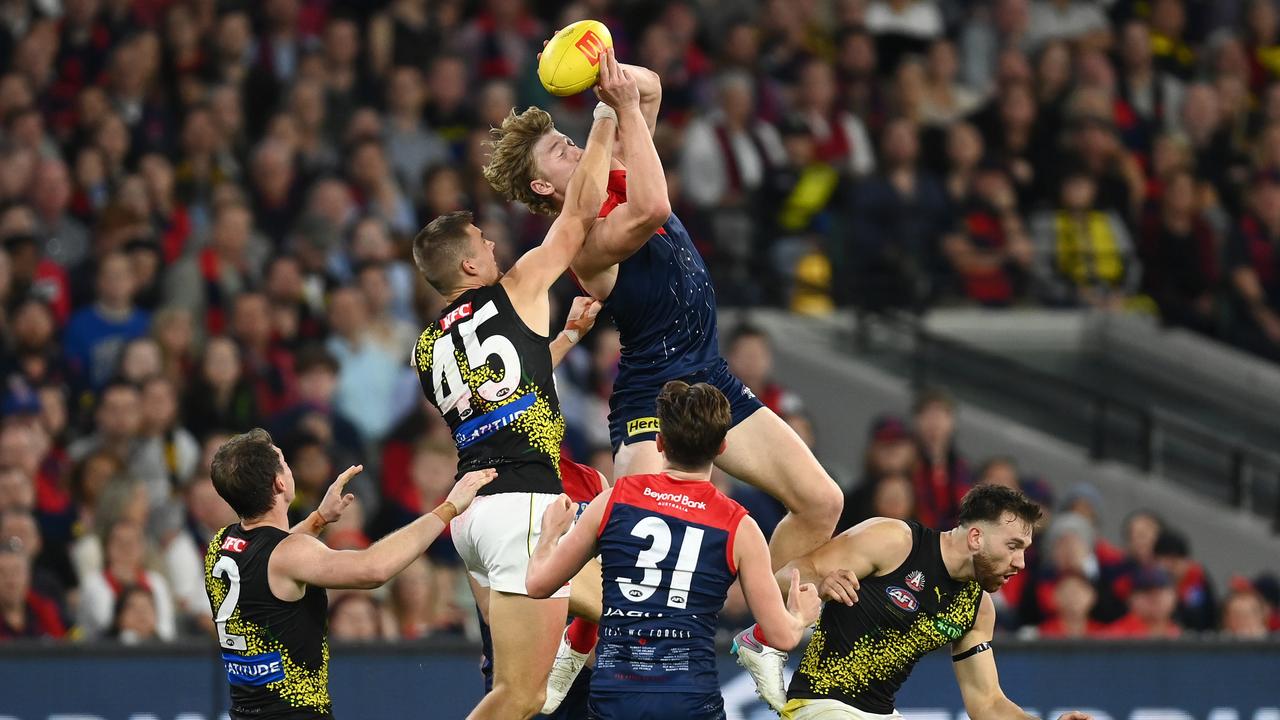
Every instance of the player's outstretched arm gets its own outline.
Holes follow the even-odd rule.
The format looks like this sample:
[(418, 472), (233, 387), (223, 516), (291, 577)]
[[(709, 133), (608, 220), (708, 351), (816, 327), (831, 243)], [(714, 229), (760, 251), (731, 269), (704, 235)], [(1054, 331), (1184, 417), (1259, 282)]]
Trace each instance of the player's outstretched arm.
[[(568, 183), (563, 208), (551, 226), (542, 244), (523, 255), (501, 281), (518, 308), (545, 301), (545, 293), (567, 269), (580, 250), (605, 198), (609, 165), (617, 128), (619, 109), (608, 104), (598, 109), (584, 152)], [(599, 88), (602, 97), (626, 106), (638, 106), (638, 91), (633, 80), (623, 76), (610, 49), (602, 54)]]
[(549, 597), (576, 575), (595, 553), (597, 539), (605, 508), (612, 493), (608, 489), (593, 500), (566, 536), (565, 532), (573, 522), (576, 506), (564, 493), (545, 510), (542, 518), (539, 540), (530, 558), (526, 574), (526, 591), (529, 597), (537, 599)]
[(486, 469), (469, 473), (457, 482), (443, 505), (363, 550), (333, 550), (306, 533), (295, 533), (281, 542), (271, 556), (269, 563), (269, 576), (282, 581), (333, 589), (351, 588), (370, 589), (386, 583), (424, 553), (428, 547), (443, 531), (449, 519), (467, 508), (478, 490), (496, 477), (496, 470)]
[[(645, 115), (643, 101), (640, 106), (628, 111), (619, 111), (619, 140), (622, 145), (621, 160), (627, 170), (627, 200), (592, 227), (583, 250), (574, 261), (574, 268), (583, 277), (590, 278), (631, 256), (667, 221), (672, 213), (665, 172), (653, 141), (651, 119)], [(651, 103), (652, 118), (656, 121), (657, 103), (660, 99), (660, 85), (651, 71), (642, 69), (641, 76), (657, 84), (658, 96)], [(632, 74), (632, 70), (624, 67), (623, 72)]]
[[(1026, 713), (1015, 703), (1006, 697), (1000, 686), (996, 664), (990, 646), (994, 631), (995, 619), (994, 602), (984, 592), (973, 627), (952, 645), (953, 665), (966, 711), (972, 720), (1035, 720), (1035, 716)], [(1088, 713), (1070, 712), (1061, 716), (1058, 720), (1090, 720)]]
[(734, 559), (738, 569), (738, 577), (747, 604), (770, 645), (780, 650), (791, 650), (801, 641), (805, 628), (818, 620), (822, 603), (813, 584), (800, 582), (800, 573), (793, 569), (788, 575), (788, 596), (785, 606), (782, 594), (775, 583), (771, 570), (771, 560), (767, 543), (759, 527), (752, 518), (746, 516), (739, 522), (734, 543)]
[(910, 553), (912, 541), (910, 528), (902, 521), (885, 518), (871, 518), (847, 530), (806, 555), (787, 564), (776, 573), (775, 577), (778, 587), (785, 589), (789, 587), (791, 570), (799, 570), (801, 581), (817, 584), (822, 598), (851, 605), (856, 602), (860, 579), (872, 575), (882, 568), (896, 568)]
[[(660, 108), (662, 97), (661, 79), (656, 72), (642, 66), (623, 63), (619, 66), (625, 71), (630, 73), (635, 77), (640, 96), (639, 101), (641, 112), (645, 119), (647, 129), (650, 136), (654, 134), (657, 118)], [(615, 156), (622, 158), (618, 153), (624, 149), (621, 144), (615, 147)]]

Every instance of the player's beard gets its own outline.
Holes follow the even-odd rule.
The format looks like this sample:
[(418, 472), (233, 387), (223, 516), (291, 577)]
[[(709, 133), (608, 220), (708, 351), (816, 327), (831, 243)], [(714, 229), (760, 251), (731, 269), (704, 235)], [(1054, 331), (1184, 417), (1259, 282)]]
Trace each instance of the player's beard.
[(980, 549), (974, 556), (973, 560), (976, 580), (985, 592), (994, 593), (1002, 587), (1005, 573), (1000, 571), (998, 562), (993, 556)]

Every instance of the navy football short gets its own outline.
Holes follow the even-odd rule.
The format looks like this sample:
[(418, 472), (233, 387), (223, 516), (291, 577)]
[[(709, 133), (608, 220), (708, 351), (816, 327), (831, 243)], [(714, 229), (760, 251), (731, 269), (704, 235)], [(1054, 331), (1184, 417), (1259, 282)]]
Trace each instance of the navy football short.
[(726, 716), (723, 705), (723, 699), (719, 692), (706, 694), (694, 693), (665, 693), (651, 692), (629, 693), (599, 693), (593, 692), (588, 701), (588, 720), (671, 720), (675, 719), (724, 720)]
[[(643, 387), (616, 387), (610, 399), (609, 425), (612, 449), (616, 453), (622, 445), (655, 440), (658, 432), (658, 422), (655, 403), (662, 386), (655, 386), (646, 383)], [(732, 415), (732, 426), (736, 426), (763, 406), (753, 393), (735, 376), (730, 372), (726, 363), (721, 359), (717, 364), (678, 379), (690, 384), (705, 382), (719, 389), (729, 401)]]

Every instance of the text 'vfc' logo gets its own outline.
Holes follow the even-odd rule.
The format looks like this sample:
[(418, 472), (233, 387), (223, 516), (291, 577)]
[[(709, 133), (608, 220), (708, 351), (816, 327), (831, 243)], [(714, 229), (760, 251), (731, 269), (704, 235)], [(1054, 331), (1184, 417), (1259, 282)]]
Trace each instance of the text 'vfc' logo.
[(902, 588), (894, 586), (889, 586), (886, 591), (888, 596), (895, 605), (904, 610), (915, 613), (918, 609), (918, 601), (912, 593)]

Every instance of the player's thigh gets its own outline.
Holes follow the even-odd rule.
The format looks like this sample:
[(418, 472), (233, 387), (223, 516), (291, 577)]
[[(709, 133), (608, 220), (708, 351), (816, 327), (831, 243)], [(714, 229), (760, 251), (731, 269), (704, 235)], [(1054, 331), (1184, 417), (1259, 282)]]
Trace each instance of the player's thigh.
[(474, 577), (468, 574), (468, 582), (474, 599), (483, 621), (489, 625), (489, 589), (479, 584)]
[(811, 510), (817, 504), (840, 502), (840, 493), (838, 487), (818, 462), (813, 454), (791, 427), (766, 406), (761, 408), (729, 430), (725, 452), (716, 459), (716, 465), (729, 474), (766, 492), (779, 500), (792, 512)]
[(656, 446), (656, 442), (651, 440), (620, 444), (614, 458), (614, 475), (613, 480), (630, 475), (645, 474), (656, 474), (661, 472), (663, 467), (663, 459)]
[(602, 612), (602, 571), (598, 558), (591, 558), (571, 581), (571, 591), (569, 601), (569, 613), (575, 617), (581, 618), (594, 622), (598, 622)]
[(495, 685), (502, 684), (512, 688), (539, 689), (544, 686), (558, 648), (568, 610), (568, 598), (531, 599), (527, 596), (491, 590), (489, 605), (490, 630), (493, 644)]

